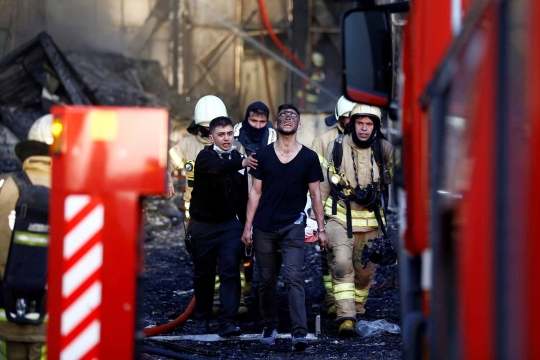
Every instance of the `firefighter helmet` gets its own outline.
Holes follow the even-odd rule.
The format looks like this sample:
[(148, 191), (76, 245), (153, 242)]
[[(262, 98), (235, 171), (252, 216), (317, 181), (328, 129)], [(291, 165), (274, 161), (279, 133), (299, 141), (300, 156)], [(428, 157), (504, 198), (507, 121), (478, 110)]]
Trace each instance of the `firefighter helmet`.
[(53, 115), (47, 114), (37, 119), (31, 127), (28, 134), (28, 140), (38, 141), (50, 145), (53, 143), (52, 127), (53, 121)]
[(49, 147), (53, 142), (52, 128), (53, 120), (53, 115), (47, 114), (37, 119), (31, 127), (28, 133), (27, 140), (24, 140), (16, 144), (14, 149), (16, 155), (22, 163), (29, 157), (34, 156), (47, 156), (49, 153)]
[(367, 116), (378, 122), (378, 127), (382, 126), (381, 125), (381, 110), (379, 107), (363, 104), (356, 104), (353, 108), (350, 113), (351, 123), (356, 117), (361, 116)]
[(214, 118), (222, 116), (228, 117), (227, 111), (225, 105), (222, 100), (215, 96), (211, 95), (208, 95), (203, 97), (197, 102), (194, 113), (194, 121), (196, 125), (199, 125), (204, 127), (208, 127), (210, 123)]
[(334, 126), (341, 116), (349, 117), (351, 111), (356, 104), (356, 103), (352, 102), (345, 98), (345, 96), (341, 96), (337, 103), (336, 103), (334, 116), (333, 114), (324, 119), (327, 126)]
[(314, 67), (321, 68), (324, 66), (324, 56), (319, 52), (313, 52), (311, 56), (311, 59)]

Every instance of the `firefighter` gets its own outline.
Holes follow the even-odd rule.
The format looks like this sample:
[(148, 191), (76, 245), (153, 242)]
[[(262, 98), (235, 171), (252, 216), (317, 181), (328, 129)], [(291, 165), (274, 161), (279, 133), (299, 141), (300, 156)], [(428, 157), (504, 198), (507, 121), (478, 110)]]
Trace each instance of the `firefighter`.
[[(169, 160), (168, 185), (167, 183), (168, 192), (167, 196), (171, 196), (174, 192), (173, 188), (172, 179), (169, 175), (176, 170), (185, 169), (187, 181), (183, 196), (185, 209), (185, 216), (188, 223), (190, 219), (190, 208), (191, 196), (194, 184), (195, 164), (196, 157), (204, 147), (212, 144), (209, 135), (209, 124), (214, 118), (222, 116), (228, 117), (225, 105), (222, 100), (212, 95), (208, 95), (201, 98), (196, 104), (194, 114), (194, 120), (187, 129), (190, 135), (184, 138), (169, 150)], [(218, 314), (220, 305), (219, 298), (219, 279), (216, 275), (215, 282), (214, 305), (214, 313)], [(244, 296), (242, 291), (239, 312), (242, 315), (247, 314), (248, 310), (245, 304)], [(237, 140), (233, 144), (240, 153), (245, 154), (245, 150)], [(243, 270), (241, 274), (243, 289), (245, 285), (245, 276)]]
[(339, 331), (340, 338), (354, 336), (357, 318), (362, 318), (365, 313), (365, 306), (375, 271), (375, 265), (370, 262), (365, 266), (361, 264), (362, 251), (368, 240), (378, 238), (384, 222), (380, 202), (390, 181), (390, 176), (393, 164), (393, 146), (385, 140), (381, 132), (381, 111), (378, 107), (361, 104), (356, 104), (350, 114), (350, 133), (339, 137), (333, 142), (329, 144), (323, 169), (326, 179), (321, 185), (322, 200), (325, 204), (325, 214), (329, 218), (326, 226), (329, 242), (329, 247), (333, 254), (332, 269), (332, 282), (336, 308), (336, 321), (340, 322)]
[[(317, 104), (319, 99), (320, 89), (312, 84), (310, 83), (306, 83), (303, 90), (298, 90), (297, 96), (300, 100), (301, 105), (305, 110), (309, 112), (313, 112), (317, 110)], [(317, 52), (313, 52), (311, 56), (312, 68), (310, 78), (314, 81), (318, 83), (322, 83), (325, 79), (325, 74), (323, 69), (324, 63), (324, 57), (321, 53)]]
[[(267, 105), (260, 101), (256, 101), (247, 107), (245, 116), (243, 121), (234, 126), (234, 136), (243, 146), (248, 156), (253, 152), (266, 145), (275, 142), (277, 138), (277, 132), (272, 128), (272, 124), (269, 120), (269, 115), (270, 111)], [(242, 278), (245, 296), (252, 296), (251, 282), (256, 290), (258, 284), (258, 276), (253, 277), (253, 268), (254, 258), (246, 258), (244, 264), (244, 272), (245, 278)], [(277, 265), (278, 269), (281, 265), (281, 257), (277, 256)], [(249, 186), (251, 189), (251, 176), (249, 179)]]
[(210, 122), (210, 129), (213, 146), (206, 146), (197, 156), (195, 169), (196, 173), (196, 180), (193, 191), (192, 219), (188, 228), (193, 239), (194, 287), (196, 300), (196, 317), (202, 322), (203, 332), (208, 332), (209, 319), (212, 313), (212, 282), (215, 277), (215, 269), (218, 265), (218, 272), (221, 283), (219, 295), (221, 306), (219, 317), (220, 327), (219, 336), (236, 336), (241, 334), (241, 329), (234, 324), (238, 313), (241, 288), (239, 265), (244, 247), (240, 240), (244, 223), (248, 194), (248, 182), (245, 167), (256, 168), (257, 162), (253, 156), (245, 157), (237, 151), (233, 145), (233, 123), (228, 117), (217, 117)]
[[(350, 112), (356, 103), (349, 101), (343, 95), (336, 104), (334, 114), (329, 116), (325, 119), (325, 124), (332, 128), (313, 140), (311, 148), (316, 152), (322, 165), (324, 161), (326, 151), (328, 144), (332, 142), (341, 134), (345, 134), (348, 128)], [(323, 249), (321, 252), (321, 260), (324, 288), (325, 286), (325, 302), (327, 306), (327, 314), (330, 316), (335, 316), (336, 312), (332, 287), (331, 270), (332, 254)]]
[[(14, 151), (22, 164), (23, 170), (34, 185), (42, 185), (50, 189), (51, 183), (51, 159), (49, 155), (49, 146), (53, 141), (51, 130), (53, 115), (45, 115), (34, 122), (28, 134), (28, 139), (17, 144)], [(0, 359), (20, 359), (37, 360), (46, 358), (46, 347), (45, 322), (38, 325), (29, 324), (23, 325), (7, 321), (6, 313), (2, 306), (0, 310)], [(13, 178), (7, 174), (0, 179), (0, 279), (4, 278), (14, 221), (14, 211), (19, 195), (19, 190)]]

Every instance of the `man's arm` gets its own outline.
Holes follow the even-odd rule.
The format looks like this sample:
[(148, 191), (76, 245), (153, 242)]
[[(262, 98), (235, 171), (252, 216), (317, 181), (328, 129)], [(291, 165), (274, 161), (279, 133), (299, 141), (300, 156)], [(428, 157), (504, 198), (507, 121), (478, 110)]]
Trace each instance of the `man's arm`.
[(316, 221), (317, 221), (318, 227), (319, 233), (318, 231), (320, 246), (322, 247), (326, 246), (328, 242), (326, 234), (325, 226), (324, 221), (324, 211), (321, 198), (320, 185), (320, 181), (309, 183), (309, 187), (310, 195), (312, 199), (312, 208), (315, 214)]
[(251, 235), (251, 230), (253, 222), (254, 216), (257, 210), (262, 192), (262, 180), (252, 177), (252, 188), (250, 192), (247, 207), (246, 216), (246, 220), (242, 237), (242, 242), (248, 247), (252, 242)]
[(257, 164), (257, 160), (253, 157), (225, 160), (208, 151), (202, 150), (196, 158), (195, 168), (197, 172), (209, 174), (224, 174), (234, 172), (246, 167), (251, 167), (256, 168)]
[(165, 198), (170, 198), (175, 193), (171, 173), (177, 169), (181, 169), (185, 166), (180, 156), (177, 151), (181, 148), (178, 142), (177, 144), (169, 149), (168, 154), (168, 160), (167, 175), (166, 173), (167, 179), (166, 190), (164, 194)]

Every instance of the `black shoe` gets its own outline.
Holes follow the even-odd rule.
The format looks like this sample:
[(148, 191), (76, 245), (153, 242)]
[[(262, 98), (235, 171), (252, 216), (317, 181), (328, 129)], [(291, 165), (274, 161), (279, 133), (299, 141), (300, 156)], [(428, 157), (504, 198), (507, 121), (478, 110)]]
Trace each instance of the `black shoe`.
[(292, 350), (295, 351), (304, 351), (309, 345), (305, 335), (298, 334), (294, 334), (293, 336), (292, 334)]
[(241, 336), (242, 332), (241, 328), (237, 326), (232, 323), (230, 323), (223, 326), (218, 334), (221, 337)]
[(207, 334), (210, 332), (209, 329), (209, 320), (197, 320), (195, 326), (195, 334), (198, 335), (202, 335)]

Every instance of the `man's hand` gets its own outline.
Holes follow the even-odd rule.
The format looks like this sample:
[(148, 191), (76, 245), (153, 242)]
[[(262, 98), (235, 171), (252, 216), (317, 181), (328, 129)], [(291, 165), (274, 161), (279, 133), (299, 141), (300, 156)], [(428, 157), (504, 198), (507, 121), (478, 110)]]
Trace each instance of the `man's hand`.
[(250, 229), (245, 229), (242, 236), (242, 241), (246, 246), (250, 246), (252, 244), (251, 231)]
[(242, 164), (242, 165), (244, 168), (249, 167), (253, 169), (256, 169), (258, 165), (258, 160), (255, 158), (256, 154), (255, 152), (252, 152), (250, 156), (243, 159)]
[(167, 185), (166, 192), (165, 191), (164, 195), (166, 198), (171, 198), (175, 192), (174, 187), (171, 183), (170, 185)]
[(327, 232), (319, 232), (318, 235), (318, 239), (319, 245), (322, 249), (323, 248), (328, 245), (328, 239), (326, 233)]

